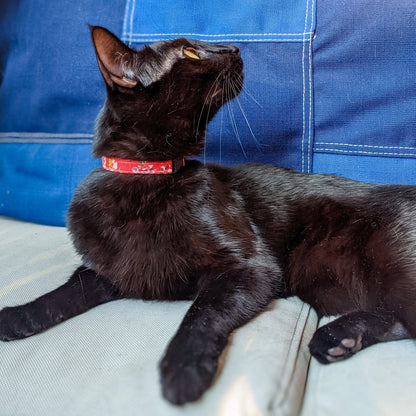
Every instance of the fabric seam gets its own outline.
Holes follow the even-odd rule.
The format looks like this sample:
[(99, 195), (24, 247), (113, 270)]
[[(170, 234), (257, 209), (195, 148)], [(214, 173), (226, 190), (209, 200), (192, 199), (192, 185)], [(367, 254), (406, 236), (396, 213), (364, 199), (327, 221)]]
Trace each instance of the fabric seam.
[(352, 154), (358, 155), (362, 154), (367, 155), (388, 156), (409, 156), (416, 157), (416, 152), (414, 153), (410, 153), (388, 152), (379, 152), (373, 151), (375, 152), (360, 150), (349, 150), (341, 149), (325, 148), (315, 147), (313, 152), (326, 152), (331, 153)]
[(214, 37), (237, 36), (246, 36), (244, 37), (254, 36), (258, 37), (263, 36), (263, 37), (270, 36), (295, 36), (312, 35), (314, 32), (305, 32), (298, 33), (281, 33), (277, 32), (269, 33), (236, 33), (214, 34), (204, 34), (179, 32), (171, 33), (151, 33), (147, 34), (143, 33), (135, 33), (131, 36), (141, 36), (145, 37), (146, 36), (150, 37), (163, 36), (172, 36), (185, 35), (189, 36), (189, 35), (209, 37)]
[[(202, 34), (189, 32), (157, 33), (133, 33), (134, 13), (136, 6), (136, 0), (127, 0), (124, 18), (122, 40), (131, 43), (153, 42), (156, 40), (165, 40), (166, 37), (191, 36), (204, 38), (208, 41), (215, 41), (220, 40), (226, 42), (285, 42), (307, 42), (311, 40), (314, 32), (312, 31), (314, 20), (312, 16), (309, 32), (306, 32), (307, 24), (307, 16), (306, 14), (304, 33), (298, 33), (239, 33), (211, 34)], [(308, 11), (309, 5), (310, 0), (306, 0)], [(291, 39), (288, 37), (295, 37)]]
[[(308, 172), (311, 172), (312, 158), (313, 155), (312, 144), (313, 137), (312, 136), (313, 129), (312, 124), (313, 111), (312, 104), (313, 106), (312, 95), (312, 42), (313, 38), (310, 36), (309, 45), (309, 127), (308, 150)], [(311, 31), (314, 23), (315, 13), (315, 0), (312, 0), (311, 9), (311, 18), (310, 31)]]
[[(287, 350), (287, 354), (285, 358), (285, 365), (282, 374), (281, 379), (285, 379), (287, 371), (291, 372), (283, 391), (279, 396), (274, 398), (271, 405), (274, 413), (277, 409), (280, 411), (282, 410), (282, 403), (287, 396), (287, 392), (290, 388), (299, 362), (299, 354), (301, 350), (305, 334), (305, 329), (309, 322), (312, 308), (303, 302), (301, 308), (297, 317), (291, 339), (290, 346)], [(297, 352), (289, 371), (288, 368), (288, 362), (289, 352), (292, 351), (294, 343)], [(299, 335), (299, 339), (294, 340), (298, 333)], [(306, 377), (305, 381), (304, 390), (306, 387)], [(303, 311), (307, 308), (306, 312)]]
[[(273, 38), (269, 38), (265, 37), (264, 39), (254, 39), (232, 38), (221, 38), (219, 39), (222, 42), (231, 42), (250, 43), (261, 42), (265, 43), (270, 42), (286, 42), (284, 43), (293, 42), (299, 42), (306, 43), (311, 40), (308, 38), (295, 38), (291, 39)], [(126, 41), (130, 43), (136, 43), (153, 42), (157, 40), (168, 40), (171, 38), (165, 37), (167, 38), (160, 37), (152, 39), (153, 38), (144, 38), (134, 39), (134, 36), (130, 37), (122, 37), (122, 40)], [(218, 38), (214, 40), (206, 40), (206, 42), (214, 42), (218, 41)], [(193, 35), (187, 35), (190, 36), (199, 36), (195, 34)]]
[[(301, 170), (304, 172), (311, 172), (312, 156), (313, 152), (312, 145), (312, 74), (312, 36), (307, 40), (304, 36), (302, 51), (302, 128), (301, 151)], [(310, 33), (314, 24), (314, 14), (315, 0), (307, 0), (306, 4), (304, 33)], [(310, 25), (309, 32), (307, 32), (307, 24), (310, 17)], [(306, 41), (308, 41), (308, 55), (306, 58)], [(306, 59), (308, 67), (306, 75)], [(308, 85), (306, 80), (308, 76)]]
[(53, 133), (31, 132), (9, 132), (7, 133), (0, 133), (0, 144), (34, 143), (35, 144), (91, 144), (93, 140), (93, 134), (75, 133)]
[(316, 142), (315, 145), (320, 146), (334, 146), (355, 147), (362, 147), (366, 148), (383, 149), (396, 149), (415, 150), (416, 152), (416, 147), (400, 146), (391, 146), (377, 145), (355, 144), (344, 143), (330, 142)]

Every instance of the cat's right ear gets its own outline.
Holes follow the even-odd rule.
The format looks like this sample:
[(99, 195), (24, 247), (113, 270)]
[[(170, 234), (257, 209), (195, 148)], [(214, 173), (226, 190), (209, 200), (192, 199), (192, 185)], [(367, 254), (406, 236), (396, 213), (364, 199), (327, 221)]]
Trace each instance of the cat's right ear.
[(132, 88), (136, 86), (138, 82), (135, 78), (133, 67), (134, 57), (137, 52), (131, 49), (105, 28), (98, 26), (90, 26), (90, 30), (93, 44), (95, 49), (98, 65), (102, 75), (107, 85), (113, 89), (118, 86), (126, 88)]

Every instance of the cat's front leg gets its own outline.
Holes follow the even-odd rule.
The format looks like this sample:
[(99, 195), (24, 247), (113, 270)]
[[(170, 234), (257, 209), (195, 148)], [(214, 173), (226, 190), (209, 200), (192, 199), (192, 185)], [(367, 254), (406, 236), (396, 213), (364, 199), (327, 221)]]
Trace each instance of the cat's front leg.
[(205, 283), (169, 345), (160, 366), (162, 388), (164, 397), (172, 403), (179, 404), (197, 400), (211, 384), (217, 370), (218, 359), (227, 344), (230, 333), (251, 319), (264, 309), (273, 298), (276, 272), (262, 272), (252, 269), (235, 269), (227, 272), (212, 271), (209, 276), (202, 276)]
[(359, 351), (374, 344), (385, 341), (389, 341), (408, 338), (409, 334), (402, 324), (399, 322), (393, 313), (381, 310), (376, 312), (358, 311), (344, 315), (332, 322), (318, 329), (313, 336), (309, 346), (311, 354), (321, 363), (326, 364), (343, 360), (350, 357)]
[(120, 298), (114, 287), (105, 279), (86, 267), (79, 267), (72, 275), (67, 282), (53, 291), (46, 294), (26, 304), (13, 307), (6, 307), (0, 311), (0, 340), (5, 341), (10, 341), (27, 337), (43, 331), (67, 319), (80, 314), (97, 305), (103, 303)]

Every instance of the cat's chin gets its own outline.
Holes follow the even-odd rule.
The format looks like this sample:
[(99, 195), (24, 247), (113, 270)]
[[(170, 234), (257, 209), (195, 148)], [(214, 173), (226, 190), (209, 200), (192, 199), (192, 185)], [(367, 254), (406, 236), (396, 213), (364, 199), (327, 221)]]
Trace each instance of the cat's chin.
[[(224, 104), (228, 101), (230, 101), (238, 96), (242, 90), (242, 81), (237, 77), (230, 79), (225, 87), (222, 85), (217, 86), (210, 94), (207, 98), (211, 100), (211, 102), (218, 101), (220, 105)], [(242, 77), (242, 75), (239, 76)]]

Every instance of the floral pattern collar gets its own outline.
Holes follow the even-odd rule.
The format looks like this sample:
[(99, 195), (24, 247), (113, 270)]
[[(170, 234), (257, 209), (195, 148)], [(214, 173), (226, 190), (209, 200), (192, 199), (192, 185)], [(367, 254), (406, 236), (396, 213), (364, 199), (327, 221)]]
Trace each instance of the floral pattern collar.
[(164, 161), (138, 161), (126, 159), (102, 157), (102, 166), (105, 170), (125, 174), (169, 174), (176, 173), (179, 169), (185, 165), (185, 159)]

